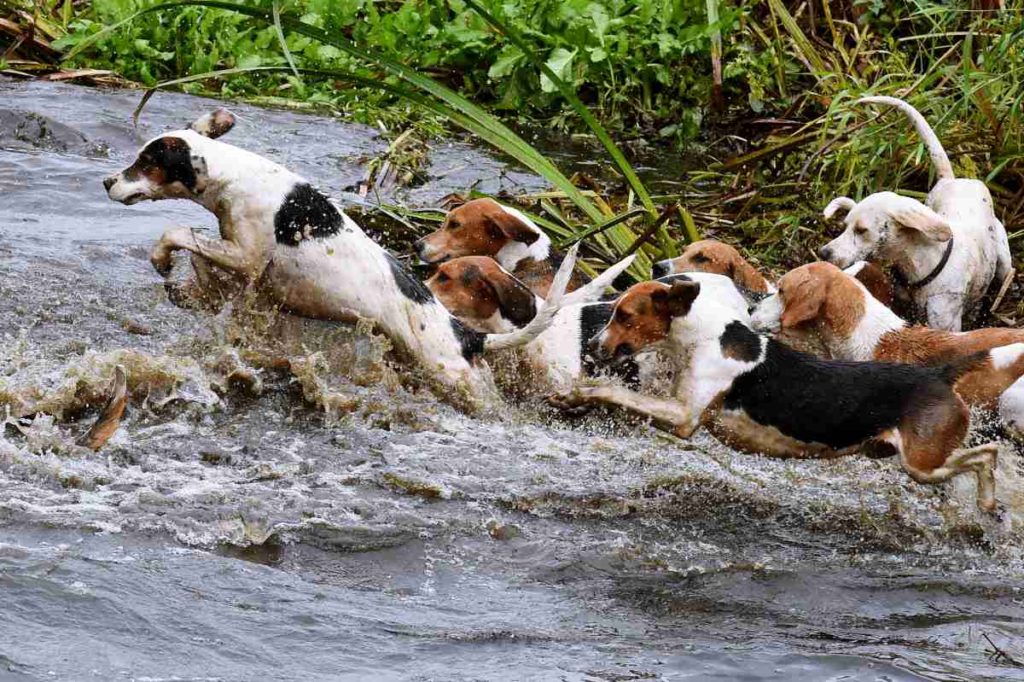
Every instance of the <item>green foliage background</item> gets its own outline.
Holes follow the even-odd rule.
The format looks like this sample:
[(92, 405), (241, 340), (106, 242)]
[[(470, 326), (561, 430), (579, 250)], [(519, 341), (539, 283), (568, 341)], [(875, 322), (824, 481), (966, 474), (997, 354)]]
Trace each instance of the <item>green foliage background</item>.
[[(660, 204), (681, 199), (702, 232), (740, 242), (766, 262), (783, 265), (805, 261), (828, 228), (818, 218), (821, 207), (835, 195), (861, 196), (882, 188), (914, 193), (928, 190), (931, 172), (923, 145), (901, 116), (851, 105), (862, 94), (891, 94), (910, 100), (932, 123), (961, 174), (988, 181), (1013, 244), (1024, 234), (1024, 154), (1021, 104), (1024, 99), (1024, 1), (740, 0), (483, 0), (484, 7), (522, 34), (548, 66), (574, 89), (619, 141), (641, 140), (650, 154), (677, 155), (688, 168), (677, 196), (655, 198)], [(277, 5), (281, 13), (341, 34), (357, 46), (417, 69), (509, 121), (573, 132), (588, 132), (568, 102), (519, 49), (460, 0), (290, 0)], [(288, 64), (274, 28), (239, 14), (199, 6), (145, 15), (87, 47), (74, 63), (111, 70), (145, 84), (222, 68)], [(439, 130), (440, 119), (422, 113), (384, 91), (332, 80), (283, 74), (251, 74), (226, 80), (208, 80), (184, 87), (213, 94), (325, 105), (358, 120)], [(98, 0), (62, 13), (68, 33), (54, 45), (65, 51), (151, 3), (147, 0)], [(287, 46), (300, 68), (342, 70), (394, 83), (393, 77), (332, 47), (297, 34), (286, 34)], [(722, 67), (720, 99), (712, 82), (716, 62)], [(270, 9), (271, 0), (248, 3)]]

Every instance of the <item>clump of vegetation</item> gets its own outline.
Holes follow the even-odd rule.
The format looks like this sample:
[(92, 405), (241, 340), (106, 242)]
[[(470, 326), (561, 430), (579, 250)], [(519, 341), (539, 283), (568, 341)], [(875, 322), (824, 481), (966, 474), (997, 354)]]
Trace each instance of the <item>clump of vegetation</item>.
[[(860, 94), (890, 94), (908, 99), (932, 122), (960, 173), (988, 181), (1013, 244), (1024, 232), (1024, 163), (1022, 157), (1021, 103), (1024, 98), (1024, 4), (1019, 0), (941, 3), (930, 0), (884, 3), (873, 0), (516, 0), (414, 0), (398, 3), (363, 0), (257, 0), (240, 5), (218, 0), (170, 3), (151, 13), (135, 14), (154, 5), (146, 0), (102, 0), (80, 5), (59, 1), (43, 19), (67, 29), (51, 46), (75, 66), (108, 69), (149, 87), (168, 80), (185, 90), (327, 106), (354, 117), (405, 130), (410, 122), (446, 120), (464, 128), (548, 179), (557, 191), (523, 201), (562, 246), (583, 238), (593, 264), (639, 250), (636, 277), (656, 258), (672, 254), (676, 242), (708, 234), (744, 244), (766, 265), (785, 266), (804, 261), (823, 238), (819, 209), (835, 195), (860, 196), (882, 188), (921, 193), (930, 185), (930, 169), (924, 147), (902, 117), (850, 105)], [(513, 132), (503, 121), (583, 133), (605, 148), (613, 170), (599, 180), (563, 176), (550, 160)], [(678, 154), (679, 190), (652, 196), (610, 137), (613, 133), (642, 159)], [(22, 9), (11, 12), (23, 32), (30, 23)]]

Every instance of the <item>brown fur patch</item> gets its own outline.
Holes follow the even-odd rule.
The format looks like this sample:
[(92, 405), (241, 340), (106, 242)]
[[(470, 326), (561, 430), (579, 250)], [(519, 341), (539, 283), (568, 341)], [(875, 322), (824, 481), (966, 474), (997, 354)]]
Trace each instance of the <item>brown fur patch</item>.
[(787, 272), (779, 282), (779, 292), (783, 305), (781, 324), (784, 329), (803, 324), (818, 324), (828, 328), (832, 333), (842, 336), (849, 336), (860, 322), (865, 312), (864, 294), (848, 275), (832, 264), (824, 262), (814, 262)]
[[(918, 364), (933, 364), (946, 362), (971, 354), (1015, 343), (1024, 343), (1024, 329), (991, 328), (958, 333), (915, 326), (889, 332), (882, 337), (875, 348), (875, 359)], [(1004, 391), (1024, 374), (1024, 358), (997, 370), (990, 360), (963, 375), (956, 386), (957, 391), (968, 404), (992, 407)]]
[(767, 280), (733, 247), (720, 241), (708, 239), (695, 242), (687, 246), (681, 255), (672, 260), (674, 272), (703, 272), (728, 276), (738, 285), (752, 291), (767, 293), (769, 289)]
[(854, 277), (861, 282), (872, 296), (888, 307), (892, 306), (894, 295), (893, 285), (887, 273), (879, 266), (870, 262), (866, 262), (860, 270)]
[(426, 281), (426, 285), (451, 313), (476, 330), (492, 333), (506, 330), (493, 328), (488, 324), (495, 313), (500, 311), (505, 318), (519, 326), (524, 325), (536, 315), (535, 295), (521, 282), (504, 270), (493, 258), (482, 256), (470, 256), (453, 259), (440, 265), (436, 273)]
[(961, 398), (954, 393), (945, 399), (936, 398), (931, 400), (920, 399), (916, 401), (916, 406), (908, 411), (901, 422), (899, 430), (902, 441), (903, 459), (913, 470), (928, 473), (943, 466), (950, 455), (962, 442), (969, 428), (969, 411)]
[(510, 215), (494, 199), (480, 198), (465, 203), (450, 211), (439, 229), (420, 240), (436, 254), (435, 261), (465, 256), (494, 256), (509, 243), (515, 241), (531, 244), (538, 238), (537, 233)]

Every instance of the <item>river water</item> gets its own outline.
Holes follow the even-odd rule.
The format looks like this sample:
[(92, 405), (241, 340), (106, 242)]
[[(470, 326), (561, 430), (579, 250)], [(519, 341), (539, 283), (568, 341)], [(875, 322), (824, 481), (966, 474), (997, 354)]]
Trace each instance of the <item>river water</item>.
[[(381, 358), (380, 343), (362, 332), (319, 323), (212, 315), (173, 307), (147, 259), (149, 246), (169, 224), (213, 228), (210, 215), (183, 201), (122, 206), (108, 201), (99, 180), (128, 163), (143, 140), (207, 112), (213, 102), (171, 93), (155, 96), (135, 130), (130, 117), (139, 93), (0, 80), (0, 407), (10, 415), (0, 435), (0, 680), (969, 680), (1024, 679), (1024, 670), (988, 656), (988, 640), (1024, 660), (1024, 499), (1019, 458), (1009, 449), (1000, 460), (999, 496), (1007, 511), (1001, 524), (983, 519), (973, 508), (973, 481), (933, 489), (913, 484), (892, 461), (779, 462), (732, 452), (703, 435), (684, 445), (636, 424), (596, 415), (580, 422), (561, 421), (533, 400), (470, 417), (439, 401)], [(336, 196), (363, 176), (366, 159), (387, 147), (374, 129), (318, 117), (237, 105), (240, 123), (227, 140), (280, 160)], [(432, 145), (428, 184), (395, 197), (412, 205), (431, 205), (453, 190), (538, 189), (539, 180), (464, 142)], [(94, 415), (116, 363), (127, 368), (132, 399), (123, 427), (99, 454), (73, 445)]]

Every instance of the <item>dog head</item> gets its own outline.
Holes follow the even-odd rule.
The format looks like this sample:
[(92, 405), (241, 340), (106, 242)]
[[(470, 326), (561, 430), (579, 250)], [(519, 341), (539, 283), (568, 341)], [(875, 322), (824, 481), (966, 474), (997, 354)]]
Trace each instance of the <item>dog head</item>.
[(436, 297), (452, 314), (474, 330), (485, 333), (503, 333), (524, 326), (537, 315), (536, 296), (520, 281), (502, 268), (492, 258), (483, 256), (469, 256), (456, 258), (441, 264), (434, 275), (427, 280), (426, 284)]
[(734, 247), (716, 240), (709, 239), (698, 241), (688, 245), (681, 255), (675, 258), (658, 262), (652, 266), (652, 277), (659, 278), (675, 273), (690, 272), (703, 272), (727, 276), (740, 286), (751, 291), (765, 293), (769, 291), (769, 286), (765, 279)]
[[(542, 238), (542, 233), (517, 211), (502, 206), (492, 199), (482, 198), (469, 201), (450, 211), (439, 229), (417, 241), (414, 247), (419, 258), (425, 263), (438, 263), (453, 258), (465, 256), (485, 256), (498, 257), (500, 252), (514, 245), (520, 245), (524, 255), (533, 244)], [(507, 267), (512, 267), (507, 263), (502, 263)]]
[(589, 342), (589, 350), (596, 359), (606, 362), (610, 361), (621, 362), (646, 348), (659, 343), (667, 338), (674, 318), (686, 316), (700, 291), (700, 284), (690, 280), (678, 280), (670, 284), (655, 282), (642, 282), (631, 287), (617, 300), (609, 322)]
[(197, 119), (188, 129), (167, 133), (150, 140), (139, 152), (136, 159), (130, 166), (104, 179), (103, 184), (110, 199), (129, 205), (145, 200), (156, 200), (172, 198), (190, 198), (202, 193), (206, 183), (207, 168), (203, 149), (207, 141), (221, 136), (230, 130), (235, 122), (235, 116), (225, 109), (219, 109)]
[(848, 211), (845, 220), (846, 228), (842, 234), (820, 249), (819, 257), (840, 267), (847, 267), (860, 260), (872, 260), (889, 263), (899, 260), (901, 256), (929, 242), (947, 242), (952, 236), (951, 228), (945, 219), (917, 200), (890, 192), (879, 192), (869, 196), (858, 203), (846, 197), (840, 197), (830, 202), (823, 212), (826, 219), (831, 218), (839, 209)]
[(773, 332), (788, 331), (798, 327), (826, 332), (831, 337), (840, 336), (849, 337), (864, 316), (866, 293), (853, 276), (826, 262), (815, 262), (798, 267), (785, 274), (779, 282), (777, 293), (762, 301), (752, 314), (752, 323), (756, 329)]

